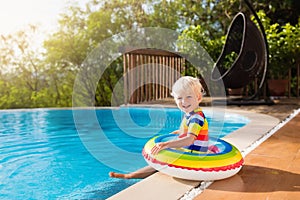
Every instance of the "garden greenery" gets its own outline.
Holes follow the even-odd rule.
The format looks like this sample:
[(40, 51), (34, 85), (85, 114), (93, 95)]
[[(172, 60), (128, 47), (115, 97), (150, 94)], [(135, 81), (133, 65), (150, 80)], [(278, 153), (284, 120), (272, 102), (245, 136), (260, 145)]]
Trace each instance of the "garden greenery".
[[(83, 8), (70, 4), (60, 17), (57, 30), (47, 36), (43, 43), (42, 47), (35, 46), (35, 37), (39, 32), (39, 27), (30, 24), (28, 28), (9, 35), (1, 35), (0, 40), (0, 109), (13, 108), (58, 107), (72, 107), (72, 95), (74, 80), (86, 56), (100, 43), (106, 39), (118, 33), (140, 27), (160, 27), (178, 31), (182, 37), (189, 37), (200, 43), (215, 61), (218, 57), (225, 42), (225, 36), (232, 17), (240, 10), (240, 0), (210, 0), (206, 1), (178, 0), (134, 0), (98, 1), (92, 0)], [(263, 8), (269, 12), (260, 11), (258, 14), (264, 25), (269, 45), (270, 58), (269, 69), (269, 76), (284, 77), (290, 67), (295, 74), (295, 67), (299, 57), (300, 33), (300, 23), (289, 23), (289, 19), (275, 14), (293, 10), (295, 1), (290, 1), (283, 4), (278, 4), (274, 1), (265, 0), (252, 2), (256, 10)], [(110, 105), (111, 94), (115, 84), (123, 75), (122, 60), (120, 56), (105, 73), (99, 83), (94, 101), (96, 106), (106, 106)], [(298, 16), (297, 8), (290, 17)], [(185, 73), (194, 73), (188, 67)], [(297, 80), (293, 75), (293, 81)], [(229, 56), (229, 61), (233, 59)]]

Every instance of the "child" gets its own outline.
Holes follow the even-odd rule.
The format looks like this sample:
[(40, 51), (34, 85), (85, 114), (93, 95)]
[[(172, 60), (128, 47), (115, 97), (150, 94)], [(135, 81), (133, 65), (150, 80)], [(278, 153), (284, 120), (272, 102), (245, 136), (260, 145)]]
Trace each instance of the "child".
[[(151, 152), (154, 155), (158, 154), (161, 150), (168, 148), (178, 148), (182, 147), (189, 146), (189, 149), (204, 152), (204, 153), (208, 151), (208, 123), (204, 114), (198, 104), (202, 101), (202, 93), (203, 89), (198, 79), (189, 76), (185, 76), (178, 79), (174, 84), (172, 88), (172, 95), (179, 109), (185, 113), (185, 115), (180, 126), (180, 130), (174, 131), (175, 134), (179, 134), (178, 139), (164, 142), (157, 143), (152, 149)], [(149, 166), (147, 166), (134, 172), (128, 174), (124, 174), (112, 172), (109, 173), (110, 177), (119, 178), (145, 178), (151, 175), (157, 171)]]

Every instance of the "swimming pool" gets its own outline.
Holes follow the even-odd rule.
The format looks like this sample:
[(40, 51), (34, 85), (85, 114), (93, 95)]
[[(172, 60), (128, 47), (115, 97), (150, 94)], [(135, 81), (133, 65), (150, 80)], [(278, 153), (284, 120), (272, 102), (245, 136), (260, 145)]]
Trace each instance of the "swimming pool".
[[(146, 165), (140, 152), (147, 140), (155, 134), (166, 133), (177, 129), (183, 115), (178, 109), (168, 108), (131, 108), (125, 107), (116, 109), (103, 109), (91, 110), (87, 109), (77, 110), (82, 117), (81, 121), (74, 122), (74, 111), (70, 110), (42, 109), (10, 111), (0, 111), (0, 122), (0, 199), (87, 199), (91, 198), (104, 199), (137, 182), (139, 180), (121, 180), (109, 178), (107, 174), (110, 170), (132, 171)], [(225, 114), (224, 119), (210, 119), (208, 112), (209, 123), (215, 125), (210, 128), (210, 133), (217, 137), (221, 137), (243, 126), (248, 122), (247, 118), (234, 114)], [(111, 145), (123, 151), (138, 155), (139, 159), (127, 159), (125, 155), (116, 155), (113, 151)], [(100, 140), (95, 140), (92, 134), (105, 135), (111, 146)], [(85, 114), (91, 111), (95, 113), (98, 123), (96, 124)], [(101, 155), (100, 160), (95, 154)], [(218, 130), (223, 130), (220, 136)], [(91, 154), (91, 147), (95, 152)], [(80, 133), (76, 131), (80, 128)]]

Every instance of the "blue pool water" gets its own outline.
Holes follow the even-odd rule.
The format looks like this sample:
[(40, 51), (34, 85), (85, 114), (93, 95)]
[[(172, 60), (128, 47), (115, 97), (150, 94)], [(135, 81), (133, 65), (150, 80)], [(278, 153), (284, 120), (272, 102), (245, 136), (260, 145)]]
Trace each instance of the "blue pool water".
[[(119, 109), (77, 110), (77, 118), (74, 123), (74, 110), (48, 110), (44, 109), (9, 111), (0, 111), (0, 117), (1, 121), (0, 126), (0, 199), (104, 199), (137, 182), (139, 180), (123, 180), (108, 178), (108, 171), (132, 171), (146, 165), (141, 154), (142, 149), (147, 140), (155, 134), (167, 133), (177, 129), (183, 115), (178, 109), (134, 108), (124, 108)], [(216, 137), (221, 137), (243, 126), (248, 122), (246, 118), (238, 115), (225, 115), (223, 119), (209, 118), (210, 128), (210, 133)], [(97, 123), (90, 118), (89, 113), (95, 113)], [(137, 159), (129, 158), (134, 155)]]

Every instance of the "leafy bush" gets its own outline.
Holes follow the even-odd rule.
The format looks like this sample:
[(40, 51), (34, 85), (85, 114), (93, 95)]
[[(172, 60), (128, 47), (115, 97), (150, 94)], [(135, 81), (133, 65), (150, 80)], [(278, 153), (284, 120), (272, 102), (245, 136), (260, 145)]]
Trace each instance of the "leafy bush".
[(287, 23), (281, 26), (277, 23), (271, 24), (269, 19), (263, 11), (258, 11), (258, 15), (263, 23), (269, 47), (269, 78), (285, 78), (288, 74), (288, 70), (291, 68), (295, 68), (296, 64), (297, 54), (299, 57), (300, 49), (300, 21), (294, 26), (289, 23)]

